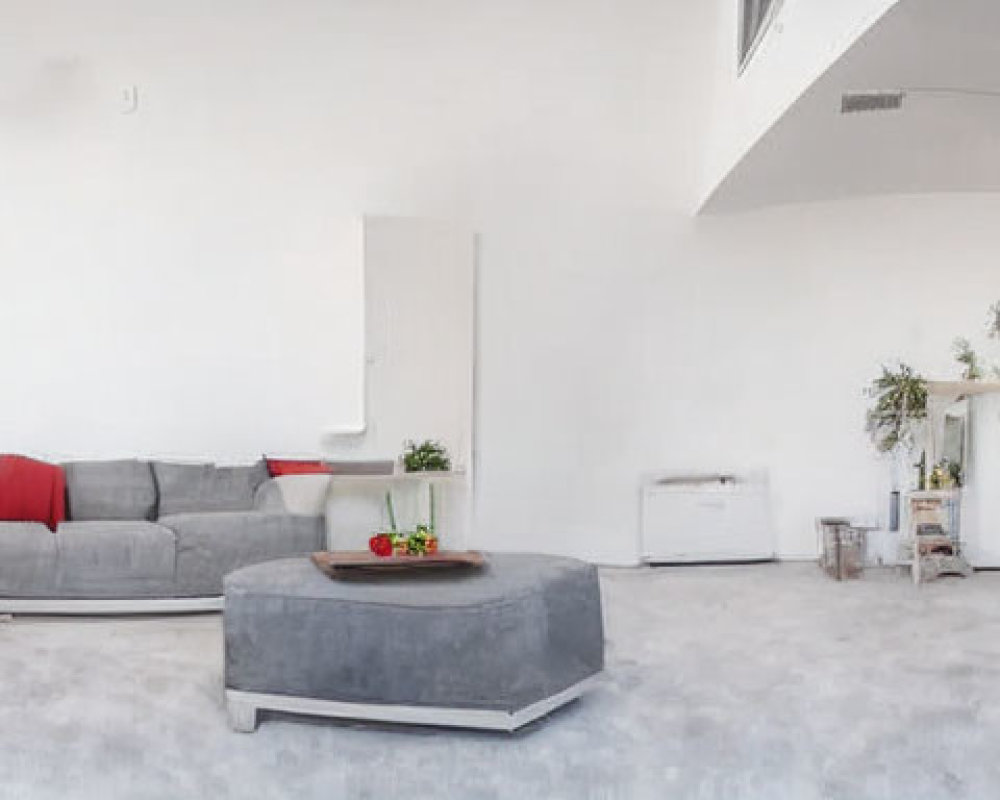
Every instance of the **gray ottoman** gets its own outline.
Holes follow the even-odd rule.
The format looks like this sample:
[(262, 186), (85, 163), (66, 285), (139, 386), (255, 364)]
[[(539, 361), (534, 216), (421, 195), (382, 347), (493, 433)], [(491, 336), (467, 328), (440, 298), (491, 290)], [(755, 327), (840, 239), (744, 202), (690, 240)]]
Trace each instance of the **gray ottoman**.
[(600, 592), (596, 568), (572, 559), (532, 555), (493, 555), (480, 570), (366, 575), (331, 581), (306, 558), (283, 559), (240, 569), (226, 577), (224, 618), (226, 694), (231, 723), (237, 731), (254, 731), (260, 709), (364, 720), (491, 729), (512, 731), (581, 695), (603, 668), (604, 647)]

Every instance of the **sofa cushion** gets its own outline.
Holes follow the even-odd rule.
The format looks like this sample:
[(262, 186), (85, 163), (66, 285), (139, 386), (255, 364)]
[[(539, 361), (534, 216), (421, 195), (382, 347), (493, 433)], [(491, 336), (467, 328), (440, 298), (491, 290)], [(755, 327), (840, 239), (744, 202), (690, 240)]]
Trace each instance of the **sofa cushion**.
[(261, 483), (255, 493), (254, 504), (254, 510), (257, 511), (271, 513), (283, 513), (287, 512), (281, 490), (276, 479), (272, 478)]
[(0, 596), (41, 597), (50, 596), (54, 593), (57, 560), (56, 535), (46, 525), (39, 523), (0, 522)]
[(300, 475), (331, 474), (332, 469), (321, 460), (280, 459), (276, 458), (265, 458), (266, 465), (271, 478), (290, 475)]
[(63, 596), (70, 591), (77, 591), (86, 596), (127, 596), (134, 590), (140, 589), (142, 594), (148, 594), (149, 585), (160, 586), (167, 595), (174, 579), (176, 552), (175, 535), (168, 527), (145, 521), (86, 521), (62, 523), (56, 534), (58, 557), (57, 582)]
[(309, 516), (324, 516), (330, 490), (331, 476), (320, 474), (301, 474), (299, 475), (287, 475), (272, 479), (279, 489), (284, 510), (288, 513)]
[(228, 573), (242, 566), (287, 556), (311, 553), (324, 547), (325, 530), (323, 518), (254, 512), (225, 512), (205, 514), (180, 514), (160, 518), (160, 523), (172, 529), (177, 537), (176, 577), (179, 593), (189, 595), (217, 595), (222, 593), (222, 579)]
[(148, 520), (154, 517), (157, 495), (150, 465), (146, 462), (132, 459), (128, 460), (70, 462), (64, 465), (66, 476), (69, 520), (77, 521), (102, 520)]
[(259, 485), (269, 478), (265, 462), (261, 460), (251, 466), (218, 467), (213, 464), (178, 464), (154, 461), (153, 469), (159, 493), (159, 516), (189, 513), (247, 511), (254, 509), (254, 493)]

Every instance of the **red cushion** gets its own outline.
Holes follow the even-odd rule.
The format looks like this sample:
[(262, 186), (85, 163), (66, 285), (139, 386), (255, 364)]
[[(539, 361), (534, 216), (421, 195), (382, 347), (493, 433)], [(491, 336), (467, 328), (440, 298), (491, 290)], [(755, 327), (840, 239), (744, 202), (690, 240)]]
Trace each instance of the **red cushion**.
[(53, 530), (65, 519), (65, 475), (61, 467), (15, 455), (1, 455), (0, 460), (0, 521), (38, 522), (43, 523)]
[(266, 459), (267, 468), (271, 477), (277, 477), (287, 475), (320, 474), (333, 474), (333, 469), (323, 462), (318, 460)]

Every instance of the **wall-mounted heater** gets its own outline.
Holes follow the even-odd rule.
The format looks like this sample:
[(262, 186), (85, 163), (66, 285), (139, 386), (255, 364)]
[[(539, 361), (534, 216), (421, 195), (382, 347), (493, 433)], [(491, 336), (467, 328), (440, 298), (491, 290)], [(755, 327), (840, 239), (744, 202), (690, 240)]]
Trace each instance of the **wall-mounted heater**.
[(641, 492), (641, 534), (642, 560), (648, 563), (688, 563), (746, 562), (770, 560), (776, 557), (767, 478), (762, 474), (717, 473), (709, 474), (654, 473), (644, 477)]

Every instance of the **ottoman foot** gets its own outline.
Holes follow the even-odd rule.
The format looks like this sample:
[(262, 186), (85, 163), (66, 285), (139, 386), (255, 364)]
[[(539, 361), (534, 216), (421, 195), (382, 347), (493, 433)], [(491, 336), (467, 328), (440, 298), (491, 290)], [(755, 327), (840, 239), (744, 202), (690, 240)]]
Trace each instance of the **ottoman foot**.
[(227, 691), (226, 698), (228, 715), (231, 727), (234, 731), (244, 733), (252, 733), (256, 731), (258, 709), (256, 705), (249, 701), (238, 693)]

